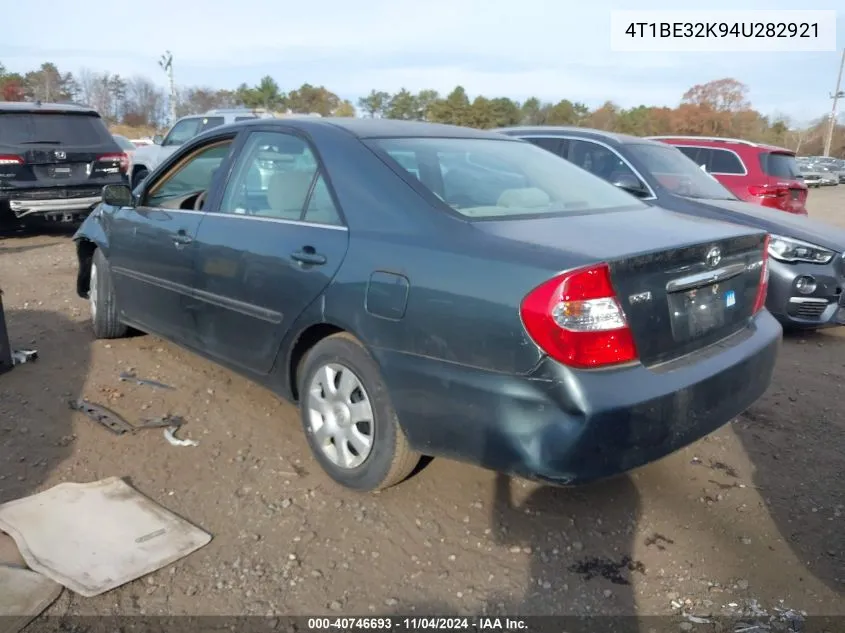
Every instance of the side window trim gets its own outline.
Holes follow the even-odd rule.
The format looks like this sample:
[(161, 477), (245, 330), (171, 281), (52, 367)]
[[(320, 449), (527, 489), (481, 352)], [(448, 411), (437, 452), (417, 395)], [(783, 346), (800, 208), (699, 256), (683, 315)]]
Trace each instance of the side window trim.
[[(152, 195), (166, 182), (194, 159), (197, 155), (215, 147), (226, 143), (230, 144), (229, 156), (221, 163), (221, 167), (227, 163), (231, 158), (235, 146), (236, 136), (226, 136), (212, 139), (201, 145), (193, 148), (184, 155), (180, 157), (171, 164), (151, 181), (149, 185), (144, 188), (141, 199), (138, 206), (145, 208), (158, 208), (148, 205), (149, 197)], [(214, 186), (213, 180), (207, 191), (210, 193)]]
[[(206, 205), (204, 212), (249, 220), (254, 220), (306, 225), (341, 230), (348, 230), (344, 214), (331, 184), (321, 157), (311, 140), (294, 128), (284, 127), (265, 127), (261, 126), (242, 130), (233, 144), (225, 177), (220, 181), (219, 188), (214, 197), (216, 203), (213, 208)], [(309, 184), (298, 220), (232, 213), (220, 210), (229, 187), (237, 176), (240, 161), (249, 159), (248, 152), (250, 139), (256, 134), (279, 134), (291, 137), (302, 141), (310, 152), (316, 164), (315, 171)], [(303, 219), (308, 212), (318, 181), (322, 178), (338, 220), (339, 224), (326, 224)], [(208, 202), (212, 201), (210, 196)]]
[(651, 184), (645, 179), (640, 171), (627, 159), (623, 156), (614, 148), (607, 144), (597, 140), (568, 135), (562, 135), (557, 137), (567, 142), (566, 151), (567, 155), (565, 159), (574, 164), (571, 158), (572, 153), (576, 145), (575, 142), (593, 143), (606, 149), (612, 153), (623, 162), (644, 185), (648, 189), (649, 195), (639, 199), (645, 201), (656, 200), (657, 196)]

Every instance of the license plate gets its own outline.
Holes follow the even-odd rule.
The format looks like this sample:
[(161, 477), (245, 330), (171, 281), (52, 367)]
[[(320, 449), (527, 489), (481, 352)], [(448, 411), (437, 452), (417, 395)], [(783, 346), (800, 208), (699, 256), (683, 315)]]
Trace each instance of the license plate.
[(682, 342), (696, 338), (706, 334), (725, 325), (729, 315), (736, 309), (737, 301), (736, 292), (731, 289), (727, 289), (721, 284), (714, 284), (708, 287), (670, 294), (669, 299), (672, 332), (676, 341)]
[(51, 175), (54, 177), (61, 178), (66, 177), (70, 177), (72, 171), (71, 167), (55, 167), (51, 169)]

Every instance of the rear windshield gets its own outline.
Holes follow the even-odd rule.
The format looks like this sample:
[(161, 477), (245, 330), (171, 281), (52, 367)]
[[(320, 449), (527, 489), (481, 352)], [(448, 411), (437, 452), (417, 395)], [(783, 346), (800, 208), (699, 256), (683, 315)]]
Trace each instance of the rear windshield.
[(663, 144), (631, 144), (626, 146), (636, 159), (662, 186), (674, 194), (690, 198), (718, 200), (735, 199), (735, 196), (712, 176), (708, 174), (684, 152), (672, 146)]
[(766, 174), (773, 177), (785, 179), (795, 179), (799, 172), (797, 162), (794, 156), (790, 154), (778, 153), (764, 153), (760, 155), (761, 167)]
[(643, 203), (600, 178), (545, 150), (526, 142), (508, 140), (444, 138), (394, 138), (369, 140), (369, 145), (385, 153), (454, 211), (471, 218), (503, 218), (528, 215), (556, 215), (625, 207), (645, 207)]
[(49, 145), (90, 146), (108, 144), (114, 144), (113, 140), (101, 118), (97, 115), (87, 114), (47, 113), (0, 113), (0, 145)]

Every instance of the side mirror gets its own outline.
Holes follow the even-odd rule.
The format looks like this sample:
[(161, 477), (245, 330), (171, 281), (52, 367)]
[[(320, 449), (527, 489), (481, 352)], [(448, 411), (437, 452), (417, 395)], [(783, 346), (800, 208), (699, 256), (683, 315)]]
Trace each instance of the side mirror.
[(131, 189), (126, 185), (121, 185), (114, 184), (104, 186), (102, 192), (102, 197), (103, 203), (111, 206), (124, 207), (131, 206), (133, 202), (133, 197)]
[(152, 140), (155, 145), (161, 145), (163, 142), (163, 137), (161, 134), (157, 134), (153, 136)]
[(630, 174), (618, 174), (611, 182), (613, 185), (628, 192), (629, 193), (639, 197), (645, 197), (650, 194), (644, 184), (636, 177)]

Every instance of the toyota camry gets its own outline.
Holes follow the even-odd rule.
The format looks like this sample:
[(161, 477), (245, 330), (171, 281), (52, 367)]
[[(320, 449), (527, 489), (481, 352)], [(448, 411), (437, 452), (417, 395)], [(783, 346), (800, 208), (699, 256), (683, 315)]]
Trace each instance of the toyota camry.
[(89, 301), (94, 333), (99, 338), (121, 337), (131, 328), (161, 336), (239, 372), (300, 405), (302, 425), (316, 460), (335, 481), (357, 490), (375, 490), (400, 482), (412, 472), (423, 455), (452, 458), (555, 484), (576, 484), (624, 472), (662, 457), (719, 428), (752, 404), (769, 386), (782, 331), (766, 308), (768, 234), (756, 229), (682, 216), (641, 202), (607, 182), (532, 144), (495, 133), (442, 125), (382, 120), (292, 118), (243, 122), (215, 128), (185, 143), (132, 191), (125, 184), (104, 187), (103, 202), (77, 232), (78, 294)]

